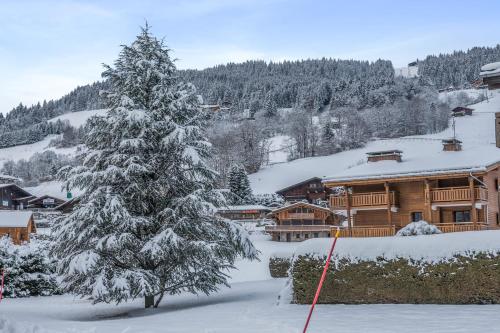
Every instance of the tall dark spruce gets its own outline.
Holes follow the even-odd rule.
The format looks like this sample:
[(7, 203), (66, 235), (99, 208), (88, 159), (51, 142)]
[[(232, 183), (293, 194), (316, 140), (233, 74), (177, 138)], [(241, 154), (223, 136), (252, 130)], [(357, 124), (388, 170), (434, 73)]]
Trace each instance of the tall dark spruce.
[(60, 260), (58, 271), (63, 277), (64, 287), (69, 291), (97, 302), (120, 302), (144, 296), (147, 303), (155, 296), (154, 307), (158, 306), (164, 294), (175, 294), (183, 291), (208, 294), (217, 290), (220, 285), (227, 285), (228, 272), (238, 257), (256, 259), (257, 252), (245, 232), (233, 222), (215, 216), (217, 207), (225, 204), (223, 197), (214, 187), (216, 173), (207, 166), (206, 161), (211, 157), (211, 147), (204, 137), (202, 128), (207, 116), (199, 108), (200, 99), (193, 85), (179, 82), (176, 69), (163, 42), (155, 38), (146, 26), (131, 45), (123, 47), (113, 67), (106, 65), (102, 76), (110, 81), (111, 87), (107, 94), (111, 107), (106, 116), (90, 118), (83, 166), (65, 168), (59, 173), (69, 187), (82, 189), (79, 204), (70, 215), (58, 221), (55, 227), (56, 244), (53, 251)]

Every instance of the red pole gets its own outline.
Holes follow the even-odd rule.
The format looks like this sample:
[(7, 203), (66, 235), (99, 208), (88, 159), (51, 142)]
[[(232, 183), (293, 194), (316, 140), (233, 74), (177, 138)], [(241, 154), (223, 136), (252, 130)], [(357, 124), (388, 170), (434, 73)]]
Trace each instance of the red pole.
[(4, 270), (2, 269), (1, 279), (0, 294), (0, 302), (2, 301), (4, 286)]
[(340, 233), (340, 229), (338, 227), (337, 229), (333, 243), (329, 253), (327, 259), (322, 275), (319, 282), (315, 296), (308, 315), (303, 331), (303, 333), (306, 333), (313, 311), (319, 297), (320, 292), (323, 284), (326, 277), (327, 271), (329, 267), (330, 262), (336, 243)]

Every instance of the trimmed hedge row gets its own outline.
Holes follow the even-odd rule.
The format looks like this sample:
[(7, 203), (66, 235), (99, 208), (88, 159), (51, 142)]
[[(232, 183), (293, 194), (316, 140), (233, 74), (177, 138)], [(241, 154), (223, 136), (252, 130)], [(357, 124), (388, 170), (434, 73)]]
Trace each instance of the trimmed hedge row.
[[(457, 256), (450, 262), (445, 262), (433, 264), (411, 261), (406, 259), (388, 260), (381, 258), (376, 261), (369, 261), (351, 262), (345, 259), (339, 261), (335, 266), (332, 262), (319, 299), (319, 303), (368, 304), (382, 303), (441, 304), (500, 304), (500, 256), (491, 256), (487, 254), (476, 254), (472, 256)], [(301, 304), (310, 304), (313, 300), (317, 285), (322, 272), (325, 259), (321, 260), (308, 256), (300, 256), (295, 260), (292, 270), (294, 297), (294, 302)]]
[(271, 277), (275, 278), (279, 278), (288, 277), (288, 271), (291, 265), (291, 259), (287, 258), (272, 257), (269, 261), (269, 268)]

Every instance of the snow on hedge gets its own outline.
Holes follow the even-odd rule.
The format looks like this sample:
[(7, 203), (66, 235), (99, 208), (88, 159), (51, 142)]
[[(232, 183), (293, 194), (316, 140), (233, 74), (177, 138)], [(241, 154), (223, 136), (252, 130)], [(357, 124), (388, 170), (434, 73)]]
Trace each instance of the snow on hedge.
[[(352, 261), (374, 261), (381, 257), (387, 260), (402, 258), (432, 263), (450, 260), (457, 255), (472, 255), (476, 253), (485, 253), (495, 255), (500, 254), (500, 230), (461, 232), (410, 237), (384, 237), (362, 238), (339, 238), (334, 253), (334, 260), (343, 259), (348, 259)], [(323, 238), (321, 239), (312, 239), (304, 242), (295, 250), (295, 257), (307, 255), (320, 258), (326, 257), (333, 240), (332, 238)]]
[(434, 225), (432, 225), (422, 220), (423, 221), (414, 222), (410, 223), (401, 229), (396, 233), (396, 236), (410, 236), (425, 235), (438, 234), (443, 233)]

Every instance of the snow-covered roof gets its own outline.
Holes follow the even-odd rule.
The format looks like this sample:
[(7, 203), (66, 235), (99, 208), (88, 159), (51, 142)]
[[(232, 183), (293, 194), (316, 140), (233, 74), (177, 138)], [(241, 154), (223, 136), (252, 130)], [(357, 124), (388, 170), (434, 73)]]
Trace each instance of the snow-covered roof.
[(235, 211), (254, 210), (258, 210), (271, 211), (271, 209), (265, 206), (261, 205), (232, 205), (234, 206), (229, 206), (222, 208), (219, 209), (219, 211)]
[(0, 174), (0, 180), (5, 180), (16, 181), (20, 181), (20, 179), (16, 177), (11, 176), (3, 174)]
[(495, 63), (490, 63), (485, 65), (481, 67), (480, 76), (483, 77), (496, 76), (500, 75), (500, 62), (493, 62)]
[(32, 216), (32, 211), (6, 210), (0, 210), (0, 227), (27, 227)]

